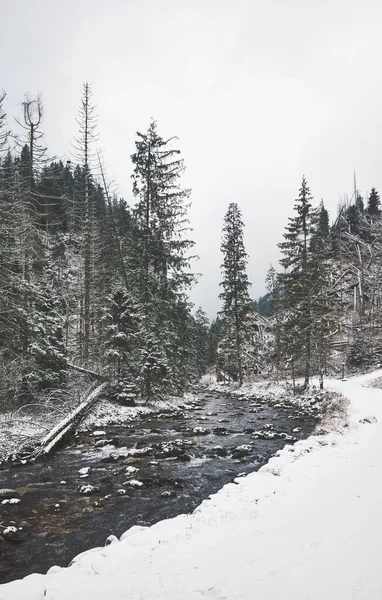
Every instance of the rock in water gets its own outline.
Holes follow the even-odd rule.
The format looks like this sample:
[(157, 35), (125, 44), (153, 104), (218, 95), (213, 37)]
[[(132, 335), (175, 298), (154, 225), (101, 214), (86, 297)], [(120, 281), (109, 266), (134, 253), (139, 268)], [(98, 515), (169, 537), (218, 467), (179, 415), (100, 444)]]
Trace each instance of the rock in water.
[(241, 458), (245, 456), (248, 456), (252, 451), (252, 446), (250, 445), (241, 445), (232, 450), (232, 454), (233, 458)]
[(15, 490), (7, 488), (3, 488), (1, 489), (0, 490), (0, 499), (7, 499), (16, 498), (20, 498), (21, 494)]

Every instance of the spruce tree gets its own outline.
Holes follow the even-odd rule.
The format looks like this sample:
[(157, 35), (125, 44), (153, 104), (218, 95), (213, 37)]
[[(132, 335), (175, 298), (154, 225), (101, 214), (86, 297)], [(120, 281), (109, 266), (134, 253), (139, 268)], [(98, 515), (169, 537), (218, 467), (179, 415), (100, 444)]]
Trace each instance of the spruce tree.
[[(179, 186), (184, 169), (184, 163), (179, 150), (173, 147), (174, 138), (165, 140), (158, 134), (156, 121), (152, 121), (146, 133), (137, 133), (136, 151), (132, 156), (134, 168), (133, 177), (133, 191), (136, 201), (133, 211), (135, 226), (135, 248), (133, 254), (133, 282), (142, 313), (141, 323), (140, 386), (143, 395), (150, 398), (161, 386), (170, 391), (172, 383), (178, 390), (187, 362), (187, 353), (177, 347), (184, 348), (184, 332), (189, 326), (188, 309), (184, 309), (185, 291), (194, 283), (195, 277), (190, 270), (190, 250), (194, 244), (187, 236), (189, 229), (187, 215), (190, 191)], [(163, 344), (163, 337), (167, 334), (167, 342)]]
[(195, 313), (194, 320), (194, 342), (197, 372), (199, 377), (204, 373), (208, 363), (208, 343), (209, 321), (205, 312), (200, 306)]
[(285, 347), (289, 349), (289, 359), (292, 364), (293, 374), (298, 363), (304, 362), (303, 373), (306, 387), (308, 385), (311, 371), (312, 335), (313, 322), (311, 308), (311, 287), (312, 283), (309, 265), (309, 247), (312, 231), (312, 197), (304, 175), (298, 197), (295, 202), (294, 208), (296, 215), (290, 218), (284, 234), (284, 241), (279, 244), (283, 258), (279, 261), (285, 270), (281, 277), (283, 289), (283, 306), (285, 313), (283, 329), (283, 339)]
[(95, 107), (92, 103), (92, 93), (91, 86), (86, 82), (83, 86), (81, 102), (77, 121), (79, 125), (79, 137), (74, 140), (74, 155), (81, 163), (82, 184), (80, 190), (81, 223), (83, 227), (83, 293), (80, 304), (81, 308), (80, 343), (81, 358), (85, 361), (89, 359), (92, 313), (94, 296), (93, 285), (93, 266), (95, 262), (94, 251), (94, 199), (91, 192), (92, 177), (91, 168), (94, 157), (93, 144), (98, 139), (96, 131), (97, 123)]
[(232, 346), (235, 350), (236, 370), (240, 386), (243, 382), (242, 350), (245, 333), (246, 318), (251, 308), (249, 293), (250, 285), (246, 270), (248, 258), (244, 245), (243, 234), (244, 225), (239, 207), (236, 203), (231, 203), (224, 218), (223, 233), (221, 248), (223, 255), (222, 271), (223, 277), (221, 284), (223, 291), (219, 296), (223, 302), (222, 313), (224, 317), (228, 347), (226, 351), (231, 362)]
[(374, 186), (371, 190), (368, 201), (367, 210), (368, 214), (373, 217), (378, 217), (381, 213), (380, 207), (381, 203), (379, 195)]

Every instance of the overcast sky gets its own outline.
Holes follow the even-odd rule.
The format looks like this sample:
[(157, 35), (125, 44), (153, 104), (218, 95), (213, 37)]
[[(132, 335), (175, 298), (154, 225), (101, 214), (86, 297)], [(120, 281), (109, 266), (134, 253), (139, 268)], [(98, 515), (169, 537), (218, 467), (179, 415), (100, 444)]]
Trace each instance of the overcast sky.
[(186, 166), (185, 184), (193, 189), (191, 217), (196, 250), (200, 257), (195, 269), (205, 274), (192, 294), (192, 301), (203, 306), (212, 318), (219, 308), (220, 244), (223, 217), (230, 202), (237, 202), (242, 209), (253, 298), (265, 292), (264, 281), (269, 264), (278, 262), (277, 248), (304, 174), (317, 204), (322, 197), (333, 217), (340, 198), (352, 192), (353, 173), (356, 169), (358, 187), (363, 195), (374, 186), (382, 190), (382, 2), (364, 0), (100, 0), (1, 0), (0, 33), (0, 85), (8, 94), (6, 108), (10, 117), (18, 113), (25, 91), (42, 92), (45, 109), (44, 131), (51, 152), (68, 157), (70, 139), (77, 133), (75, 120), (83, 81), (91, 81), (99, 115), (100, 144), (105, 151), (110, 175), (117, 180), (119, 193), (131, 203), (130, 156), (134, 150), (135, 130), (146, 130), (151, 117), (157, 119), (162, 137), (177, 135)]

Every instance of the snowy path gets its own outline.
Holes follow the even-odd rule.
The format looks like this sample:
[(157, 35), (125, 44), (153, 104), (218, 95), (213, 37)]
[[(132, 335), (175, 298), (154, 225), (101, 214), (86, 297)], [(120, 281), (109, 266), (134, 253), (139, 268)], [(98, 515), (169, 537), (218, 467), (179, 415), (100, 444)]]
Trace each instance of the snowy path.
[[(147, 529), (132, 528), (121, 541), (80, 555), (69, 569), (52, 568), (47, 576), (35, 575), (0, 587), (0, 600), (70, 600), (74, 599), (111, 600), (237, 600), (276, 600), (282, 597), (288, 600), (382, 600), (382, 390), (363, 388), (362, 384), (382, 374), (382, 370), (370, 375), (330, 384), (351, 399), (350, 425), (346, 435), (336, 434), (314, 437), (286, 448), (258, 472), (226, 486), (192, 514), (161, 522)], [(378, 423), (359, 423), (360, 419), (374, 414)]]

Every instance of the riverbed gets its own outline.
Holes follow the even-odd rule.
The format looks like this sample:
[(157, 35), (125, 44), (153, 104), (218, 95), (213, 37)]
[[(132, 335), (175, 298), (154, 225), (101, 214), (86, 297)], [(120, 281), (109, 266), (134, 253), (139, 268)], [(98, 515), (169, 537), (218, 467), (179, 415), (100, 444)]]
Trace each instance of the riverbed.
[(306, 411), (285, 400), (274, 403), (264, 399), (233, 396), (222, 392), (203, 392), (183, 409), (142, 416), (136, 421), (80, 432), (49, 458), (18, 466), (3, 466), (0, 472), (0, 488), (12, 488), (21, 494), (20, 502), (0, 504), (0, 522), (22, 528), (13, 540), (0, 538), (0, 582), (4, 583), (36, 572), (45, 573), (52, 565), (67, 566), (75, 555), (92, 547), (104, 545), (107, 537), (112, 534), (118, 537), (133, 525), (148, 526), (160, 520), (191, 512), (206, 498), (234, 479), (257, 470), (278, 450), (286, 444), (308, 437), (317, 425), (318, 415), (310, 410)]

